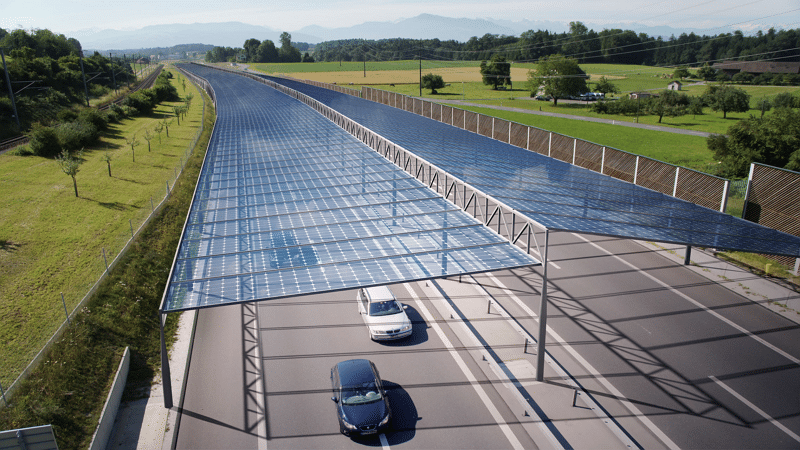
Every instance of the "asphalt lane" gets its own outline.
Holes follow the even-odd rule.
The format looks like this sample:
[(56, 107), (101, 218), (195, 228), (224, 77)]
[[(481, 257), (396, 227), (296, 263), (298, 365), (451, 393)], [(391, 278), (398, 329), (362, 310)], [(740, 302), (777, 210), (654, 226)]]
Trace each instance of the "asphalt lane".
[[(799, 443), (791, 434), (800, 435), (800, 366), (796, 363), (800, 350), (800, 326), (630, 241), (597, 236), (580, 238), (570, 233), (551, 233), (550, 259), (561, 269), (549, 268), (549, 325), (599, 371), (681, 448), (797, 448)], [(500, 275), (500, 280), (537, 312), (542, 279), (531, 270), (515, 270), (512, 274)], [(580, 366), (551, 340), (548, 350), (574, 374), (582, 372)], [(606, 392), (596, 386), (598, 399), (611, 411), (620, 411)], [(589, 376), (584, 382), (595, 387)]]
[[(185, 405), (178, 433), (177, 448), (259, 448), (258, 424), (263, 424), (263, 443), (269, 448), (351, 448), (382, 445), (378, 437), (348, 439), (339, 433), (330, 385), (330, 368), (338, 361), (355, 358), (366, 358), (375, 362), (383, 379), (394, 415), (392, 429), (385, 435), (388, 446), (418, 448), (510, 448), (511, 444), (443, 343), (423, 317), (403, 286), (394, 286), (393, 290), (401, 302), (409, 306), (407, 311), (415, 329), (412, 337), (403, 341), (380, 343), (372, 342), (357, 310), (355, 291), (306, 296), (251, 305), (237, 305), (201, 310), (189, 372)], [(463, 349), (465, 362), (516, 437), (525, 448), (537, 448), (514, 415)], [(259, 378), (251, 346), (259, 340), (261, 344), (260, 370), (263, 375), (265, 415), (258, 416), (257, 392)], [(255, 339), (246, 331), (257, 309), (259, 336)], [(444, 331), (456, 348), (464, 347), (448, 329)]]
[[(629, 240), (553, 232), (550, 237), (549, 302), (548, 324), (611, 384), (679, 448), (797, 448), (800, 443), (800, 326)], [(375, 362), (386, 384), (395, 415), (394, 429), (385, 436), (390, 447), (429, 448), (506, 448), (512, 446), (432, 327), (440, 325), (510, 428), (527, 449), (535, 446), (491, 383), (486, 383), (479, 367), (420, 289), (414, 288), (436, 323), (429, 322), (403, 286), (392, 286), (415, 325), (412, 339), (393, 343), (371, 342), (355, 305), (355, 290), (209, 309), (200, 312), (177, 448), (308, 448), (347, 448), (382, 445), (378, 438), (350, 439), (340, 435), (331, 398), (329, 368), (344, 359), (367, 358)], [(667, 446), (595, 378), (566, 349), (549, 338), (548, 351), (593, 394), (596, 400), (646, 449)], [(539, 311), (541, 268), (504, 271), (491, 274), (533, 311)], [(475, 276), (533, 336), (539, 331), (536, 321), (512, 303), (488, 275)]]

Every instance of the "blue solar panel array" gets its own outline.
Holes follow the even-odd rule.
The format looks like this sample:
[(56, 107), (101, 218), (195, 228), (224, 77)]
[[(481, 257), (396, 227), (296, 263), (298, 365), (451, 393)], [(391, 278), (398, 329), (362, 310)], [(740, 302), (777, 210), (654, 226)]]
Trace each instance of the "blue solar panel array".
[(560, 230), (708, 247), (800, 257), (800, 238), (784, 233), (579, 167), (392, 107), (295, 81), (264, 76), (314, 98), (480, 190), (490, 195), (552, 230)]
[(306, 105), (254, 80), (198, 66), (185, 67), (212, 83), (217, 99), (217, 120), (161, 309), (166, 312), (447, 276), (539, 264), (534, 259), (481, 224)]

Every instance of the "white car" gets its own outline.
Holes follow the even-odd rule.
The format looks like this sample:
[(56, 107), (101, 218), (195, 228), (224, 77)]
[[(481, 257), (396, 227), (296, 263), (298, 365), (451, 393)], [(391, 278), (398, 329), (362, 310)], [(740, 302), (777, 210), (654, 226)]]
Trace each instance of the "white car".
[(405, 311), (406, 306), (399, 303), (389, 288), (384, 286), (359, 289), (357, 299), (359, 311), (369, 330), (370, 338), (374, 340), (384, 340), (405, 338), (412, 334), (412, 325)]

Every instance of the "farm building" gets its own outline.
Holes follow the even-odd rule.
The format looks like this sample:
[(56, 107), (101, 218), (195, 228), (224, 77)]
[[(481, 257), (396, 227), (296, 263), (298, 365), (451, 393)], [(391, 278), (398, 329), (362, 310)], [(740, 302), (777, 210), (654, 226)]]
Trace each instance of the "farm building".
[(670, 90), (680, 91), (682, 86), (682, 83), (679, 81), (673, 81), (667, 85), (667, 89)]
[(750, 73), (754, 75), (759, 75), (764, 73), (781, 74), (800, 74), (800, 62), (741, 61), (724, 61), (720, 63), (716, 63), (711, 66), (712, 69), (720, 70), (731, 76), (741, 72)]

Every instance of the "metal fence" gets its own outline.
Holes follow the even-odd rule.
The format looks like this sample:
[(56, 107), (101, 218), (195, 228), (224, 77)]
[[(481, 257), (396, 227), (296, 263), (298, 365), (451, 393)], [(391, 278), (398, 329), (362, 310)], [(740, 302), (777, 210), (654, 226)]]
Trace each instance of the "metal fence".
[[(93, 269), (88, 270), (94, 273), (100, 272), (98, 279), (92, 284), (87, 284), (87, 292), (69, 313), (67, 306), (62, 297), (53, 300), (54, 304), (64, 307), (65, 319), (40, 349), (33, 348), (31, 352), (32, 358), (24, 369), (16, 366), (10, 367), (4, 364), (0, 365), (0, 372), (3, 379), (13, 379), (14, 381), (7, 386), (0, 385), (0, 392), (3, 401), (0, 406), (4, 406), (9, 401), (21, 380), (25, 379), (33, 368), (35, 368), (46, 355), (51, 346), (61, 337), (73, 318), (85, 305), (110, 270), (130, 246), (135, 237), (160, 209), (171, 193), (172, 188), (185, 167), (192, 152), (204, 130), (202, 119), (200, 127), (180, 159), (180, 164), (174, 168), (172, 176), (165, 180), (165, 189), (164, 197), (156, 202), (152, 197), (150, 202), (151, 210), (138, 226), (133, 225), (134, 219), (129, 220), (130, 237), (122, 237), (124, 244), (114, 257), (114, 249), (104, 249), (95, 264)], [(182, 71), (186, 75), (197, 82), (209, 95), (216, 104), (213, 90), (208, 83), (203, 80)], [(203, 118), (205, 114), (205, 102), (203, 108)]]
[(503, 142), (548, 156), (629, 182), (719, 211), (725, 210), (729, 180), (623, 151), (521, 124), (412, 97), (363, 86), (362, 97), (369, 100), (396, 107)]
[[(752, 163), (747, 183), (743, 215), (745, 219), (796, 236), (800, 236), (800, 173), (757, 163)], [(788, 267), (794, 267), (794, 274), (798, 273), (800, 259), (783, 256), (769, 256)]]

